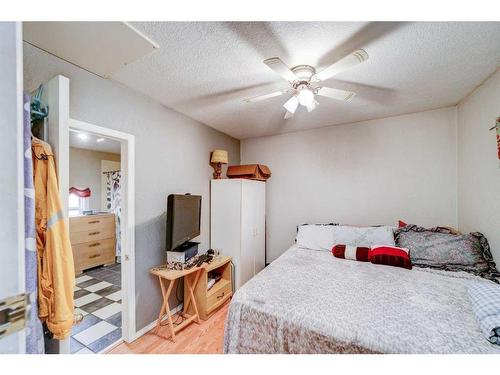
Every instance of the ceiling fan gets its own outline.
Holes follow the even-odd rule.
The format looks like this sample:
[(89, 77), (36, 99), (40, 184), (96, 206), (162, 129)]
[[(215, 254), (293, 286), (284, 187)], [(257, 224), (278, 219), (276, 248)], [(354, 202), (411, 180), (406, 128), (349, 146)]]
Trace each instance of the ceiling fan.
[(368, 59), (368, 55), (364, 50), (360, 49), (343, 58), (321, 71), (317, 73), (314, 67), (307, 65), (299, 65), (290, 69), (279, 57), (274, 57), (263, 61), (266, 65), (290, 83), (291, 88), (278, 91), (267, 94), (245, 99), (246, 102), (257, 102), (288, 93), (294, 94), (291, 98), (287, 100), (283, 106), (286, 110), (285, 119), (292, 118), (299, 104), (307, 108), (308, 112), (313, 111), (319, 104), (316, 99), (316, 95), (327, 97), (334, 99), (347, 101), (356, 95), (353, 92), (316, 85), (318, 83), (359, 64)]

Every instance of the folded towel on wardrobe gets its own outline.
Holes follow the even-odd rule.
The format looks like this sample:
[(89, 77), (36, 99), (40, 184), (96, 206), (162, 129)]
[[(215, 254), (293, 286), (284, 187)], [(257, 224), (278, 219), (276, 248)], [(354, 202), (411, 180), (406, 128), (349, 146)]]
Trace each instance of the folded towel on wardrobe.
[(488, 282), (474, 282), (469, 286), (468, 291), (470, 300), (481, 330), (489, 341), (493, 344), (500, 345), (500, 285), (496, 285)]

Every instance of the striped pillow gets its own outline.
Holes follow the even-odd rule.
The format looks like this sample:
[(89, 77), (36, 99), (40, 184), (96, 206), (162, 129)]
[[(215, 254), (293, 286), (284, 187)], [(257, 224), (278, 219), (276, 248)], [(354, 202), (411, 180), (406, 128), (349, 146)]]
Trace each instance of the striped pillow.
[(381, 245), (383, 246), (376, 246), (371, 248), (369, 252), (368, 259), (371, 263), (376, 264), (390, 265), (391, 266), (400, 267), (408, 269), (412, 269), (412, 266), (410, 258), (409, 250), (405, 248)]
[(366, 247), (359, 247), (347, 245), (335, 245), (332, 249), (332, 253), (335, 257), (345, 259), (361, 261), (367, 262), (369, 261), (368, 257), (370, 248)]

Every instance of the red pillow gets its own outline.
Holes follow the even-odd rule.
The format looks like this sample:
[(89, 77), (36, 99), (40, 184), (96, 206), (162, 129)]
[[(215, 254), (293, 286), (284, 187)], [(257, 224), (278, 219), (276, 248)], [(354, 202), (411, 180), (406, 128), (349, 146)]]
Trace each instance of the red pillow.
[(380, 264), (387, 265), (409, 269), (413, 269), (412, 268), (409, 251), (407, 248), (403, 248), (381, 245), (383, 246), (376, 246), (370, 249), (368, 257), (370, 262), (374, 264)]
[(332, 254), (338, 258), (354, 260), (368, 262), (369, 260), (368, 258), (370, 249), (367, 247), (358, 247), (346, 245), (335, 245), (332, 249)]

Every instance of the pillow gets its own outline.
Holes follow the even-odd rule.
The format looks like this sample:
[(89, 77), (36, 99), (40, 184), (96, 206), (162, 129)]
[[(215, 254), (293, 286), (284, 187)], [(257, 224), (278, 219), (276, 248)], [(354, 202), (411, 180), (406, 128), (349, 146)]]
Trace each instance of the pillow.
[(395, 231), (395, 237), (397, 246), (409, 248), (411, 252), (411, 258), (413, 265), (420, 267), (432, 268), (450, 271), (465, 271), (498, 282), (499, 273), (492, 258), (488, 243), (485, 237), (480, 233), (473, 233), (461, 235), (452, 234), (447, 230), (440, 227), (437, 228), (427, 229), (413, 225), (408, 225)]
[[(430, 228), (429, 230), (438, 232), (443, 233), (455, 234), (460, 235), (461, 233), (459, 230), (454, 228), (450, 226), (436, 226), (438, 227)], [(403, 221), (399, 220), (398, 221), (398, 228), (401, 228), (406, 226), (408, 225), (410, 225)]]
[(298, 247), (303, 248), (317, 250), (327, 251), (331, 251), (333, 244), (333, 233), (332, 228), (337, 224), (304, 224), (297, 227), (296, 243)]
[(333, 244), (343, 244), (352, 246), (371, 247), (378, 245), (386, 245), (393, 246), (395, 245), (393, 231), (392, 227), (385, 226), (375, 227), (363, 227), (341, 226), (332, 226), (333, 238)]
[(368, 262), (368, 255), (371, 248), (365, 247), (356, 247), (348, 245), (335, 245), (332, 249), (332, 253), (335, 257), (345, 259), (361, 261)]
[(408, 269), (412, 269), (412, 264), (410, 258), (409, 251), (407, 248), (403, 248), (391, 246), (375, 246), (370, 250), (369, 255), (369, 261), (374, 264), (379, 264), (400, 267)]

